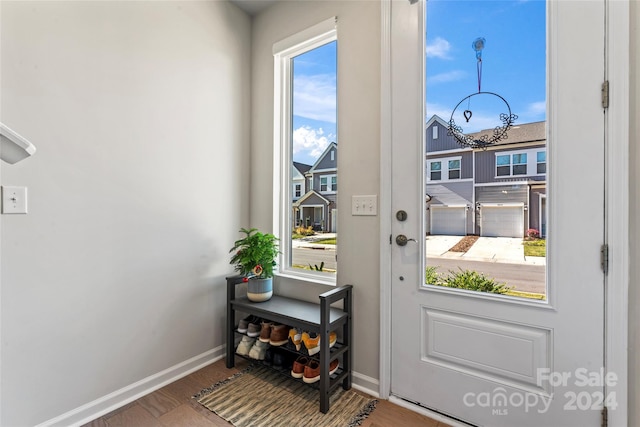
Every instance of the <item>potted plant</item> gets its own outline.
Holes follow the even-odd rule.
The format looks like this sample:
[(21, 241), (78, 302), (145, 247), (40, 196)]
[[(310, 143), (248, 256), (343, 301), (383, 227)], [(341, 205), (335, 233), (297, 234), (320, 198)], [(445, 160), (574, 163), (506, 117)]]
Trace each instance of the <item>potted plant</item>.
[(230, 263), (235, 265), (235, 270), (245, 277), (247, 282), (247, 296), (251, 301), (258, 302), (269, 300), (273, 293), (273, 286), (272, 282), (273, 272), (279, 252), (278, 247), (278, 240), (273, 234), (263, 233), (254, 228), (249, 229), (241, 228), (239, 231), (245, 235), (242, 239), (237, 240), (229, 252), (233, 253)]

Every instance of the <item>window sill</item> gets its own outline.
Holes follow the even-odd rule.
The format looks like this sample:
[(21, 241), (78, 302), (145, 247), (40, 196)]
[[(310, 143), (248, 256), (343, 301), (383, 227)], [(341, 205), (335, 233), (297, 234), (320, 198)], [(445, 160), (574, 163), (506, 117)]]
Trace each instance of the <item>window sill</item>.
[(328, 276), (319, 274), (309, 273), (305, 273), (286, 271), (281, 271), (273, 274), (275, 277), (282, 278), (304, 282), (312, 284), (317, 284), (329, 286), (336, 286), (336, 276)]

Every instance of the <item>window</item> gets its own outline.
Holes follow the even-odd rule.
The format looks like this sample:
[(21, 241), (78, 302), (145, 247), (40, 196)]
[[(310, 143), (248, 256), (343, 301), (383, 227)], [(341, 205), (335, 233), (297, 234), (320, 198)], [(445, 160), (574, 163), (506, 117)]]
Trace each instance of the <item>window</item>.
[(325, 175), (320, 177), (320, 193), (333, 193), (337, 192), (337, 175)]
[[(335, 285), (337, 266), (336, 249), (337, 233), (337, 182), (338, 178), (337, 157), (337, 39), (336, 18), (334, 17), (274, 44), (274, 141), (276, 154), (274, 158), (274, 181), (279, 184), (274, 192), (274, 232), (280, 239), (280, 254), (276, 274)], [(322, 243), (326, 250), (316, 251), (299, 244), (302, 234), (314, 233), (315, 240)], [(297, 180), (292, 182), (292, 167), (294, 163), (299, 172)]]
[(458, 159), (456, 160), (449, 160), (448, 165), (448, 172), (449, 178), (450, 180), (455, 179), (460, 179), (460, 160)]
[(461, 179), (461, 157), (456, 157), (454, 158), (443, 158), (435, 160), (431, 160), (427, 162), (427, 181), (438, 181), (457, 180)]
[(435, 162), (430, 162), (430, 179), (434, 181), (441, 180), (441, 164), (440, 160)]
[(537, 162), (536, 169), (537, 174), (545, 174), (546, 172), (546, 152), (544, 151), (540, 151), (536, 153)]
[(438, 139), (438, 126), (436, 125), (435, 124), (432, 128), (432, 139)]
[(496, 177), (523, 176), (544, 175), (546, 172), (546, 151), (542, 151), (538, 149), (521, 150), (516, 152), (508, 153), (503, 152), (496, 154)]

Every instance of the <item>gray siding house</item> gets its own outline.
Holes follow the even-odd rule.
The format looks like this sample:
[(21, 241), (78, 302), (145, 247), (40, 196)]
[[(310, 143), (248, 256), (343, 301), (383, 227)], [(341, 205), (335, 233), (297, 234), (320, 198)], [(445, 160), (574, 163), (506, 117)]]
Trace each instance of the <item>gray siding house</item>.
[[(315, 231), (335, 232), (337, 225), (337, 144), (333, 141), (318, 159), (314, 165), (310, 166), (295, 162), (292, 167), (293, 197), (293, 217), (295, 221), (295, 226), (313, 227)], [(300, 182), (304, 184), (305, 193), (300, 196), (296, 197)], [(300, 180), (299, 175), (304, 175), (304, 180)]]
[[(453, 137), (447, 134), (447, 123), (438, 116), (434, 116), (426, 123), (426, 193), (432, 198), (427, 205), (426, 222), (429, 234), (449, 234), (456, 235), (475, 234), (494, 237), (523, 237), (528, 229), (535, 228), (544, 236), (546, 232), (546, 139), (545, 122), (528, 123), (514, 126), (508, 133), (508, 138), (484, 149), (462, 148)], [(492, 133), (493, 129), (472, 134), (476, 137)]]

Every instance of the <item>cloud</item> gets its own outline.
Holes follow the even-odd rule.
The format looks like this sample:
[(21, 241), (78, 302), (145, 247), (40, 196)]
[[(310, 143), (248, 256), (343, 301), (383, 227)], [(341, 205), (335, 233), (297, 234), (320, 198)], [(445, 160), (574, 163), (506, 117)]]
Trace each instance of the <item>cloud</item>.
[(527, 114), (536, 116), (537, 115), (544, 115), (546, 112), (546, 101), (538, 101), (540, 102), (535, 102), (528, 105), (526, 109)]
[(293, 153), (295, 158), (302, 154), (305, 154), (310, 157), (316, 159), (321, 155), (330, 143), (335, 139), (335, 135), (331, 134), (325, 135), (324, 130), (321, 128), (315, 129), (309, 126), (301, 126), (293, 131)]
[(447, 40), (440, 37), (436, 37), (431, 43), (426, 45), (426, 57), (433, 57), (443, 59), (450, 59), (449, 52), (451, 48), (450, 44)]
[(315, 75), (295, 75), (294, 82), (293, 103), (294, 115), (314, 120), (336, 123), (336, 78), (335, 74), (319, 74)]
[(466, 77), (467, 73), (463, 71), (459, 70), (455, 70), (444, 73), (441, 73), (427, 78), (427, 84), (435, 84), (446, 83), (461, 80)]

